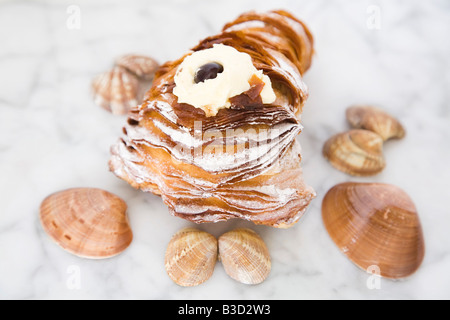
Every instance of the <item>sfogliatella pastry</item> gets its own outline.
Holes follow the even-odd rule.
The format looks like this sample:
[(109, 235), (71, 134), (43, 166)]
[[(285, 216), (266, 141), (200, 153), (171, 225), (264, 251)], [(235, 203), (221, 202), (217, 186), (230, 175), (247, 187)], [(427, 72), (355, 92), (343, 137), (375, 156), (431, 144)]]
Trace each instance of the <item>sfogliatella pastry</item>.
[(160, 195), (172, 214), (196, 223), (224, 221), (233, 218), (240, 218), (259, 224), (282, 228), (291, 226), (299, 220), (316, 194), (314, 190), (305, 184), (302, 177), (300, 146), (296, 138), (301, 131), (300, 116), (308, 94), (301, 75), (310, 67), (313, 50), (313, 38), (305, 25), (286, 11), (274, 11), (266, 13), (245, 13), (224, 27), (222, 33), (205, 39), (179, 60), (165, 63), (157, 72), (152, 88), (147, 92), (143, 104), (130, 111), (123, 138), (111, 148), (110, 170), (136, 188)]

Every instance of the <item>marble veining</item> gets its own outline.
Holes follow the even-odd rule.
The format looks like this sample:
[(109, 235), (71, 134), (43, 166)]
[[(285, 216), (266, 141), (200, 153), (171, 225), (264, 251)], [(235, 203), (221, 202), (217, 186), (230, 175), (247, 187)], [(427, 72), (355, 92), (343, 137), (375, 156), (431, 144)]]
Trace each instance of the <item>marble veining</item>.
[[(450, 28), (450, 7), (447, 1), (336, 0), (332, 1), (279, 0), (204, 1), (197, 0), (129, 1), (74, 0), (70, 1), (37, 0), (33, 1), (5, 1), (0, 3), (0, 297), (4, 299), (390, 299), (450, 299), (450, 285), (450, 216), (447, 202), (450, 192), (450, 124), (450, 43), (447, 39)], [(229, 278), (219, 263), (208, 282), (194, 288), (177, 287), (165, 273), (163, 259), (166, 247), (172, 235), (181, 228), (193, 224), (171, 216), (160, 198), (133, 189), (108, 171), (109, 148), (121, 134), (126, 118), (113, 115), (94, 105), (89, 85), (95, 75), (108, 69), (119, 55), (135, 52), (152, 56), (161, 62), (179, 57), (204, 37), (217, 33), (225, 23), (249, 9), (268, 10), (283, 7), (305, 21), (315, 37), (316, 54), (312, 67), (303, 78), (311, 93), (302, 117), (304, 129), (298, 139), (301, 144), (305, 179), (317, 192), (317, 197), (298, 224), (285, 231), (238, 221), (197, 226), (217, 236), (238, 226), (250, 227), (263, 237), (272, 256), (272, 271), (265, 283), (255, 286), (243, 285)], [(322, 224), (320, 210), (324, 193), (334, 185), (346, 181), (392, 183), (404, 189), (415, 201), (423, 226), (426, 245), (425, 261), (416, 274), (402, 281), (378, 280), (353, 265), (331, 241)], [(99, 187), (119, 195), (128, 203), (130, 223), (134, 234), (133, 244), (123, 253), (111, 259), (95, 261), (78, 258), (62, 250), (50, 240), (39, 224), (38, 213), (40, 203), (50, 193), (71, 187)], [(385, 109), (400, 119), (408, 133), (403, 140), (386, 142), (385, 149), (387, 168), (380, 174), (371, 178), (354, 178), (336, 170), (321, 156), (322, 145), (331, 135), (348, 129), (344, 114), (346, 107), (356, 103), (372, 104)]]

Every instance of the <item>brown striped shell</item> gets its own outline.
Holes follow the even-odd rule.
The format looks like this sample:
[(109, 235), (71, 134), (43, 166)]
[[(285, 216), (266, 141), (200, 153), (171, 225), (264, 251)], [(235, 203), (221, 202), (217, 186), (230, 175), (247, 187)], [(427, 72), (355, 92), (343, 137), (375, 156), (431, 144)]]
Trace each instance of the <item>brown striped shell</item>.
[(258, 284), (264, 281), (269, 275), (271, 268), (271, 261), (269, 252), (262, 238), (257, 233), (250, 229), (241, 228), (226, 233), (219, 237), (219, 258), (222, 263), (227, 274), (232, 278), (244, 284)]
[(135, 75), (140, 79), (150, 81), (154, 78), (155, 73), (159, 66), (158, 62), (152, 58), (147, 56), (132, 54), (129, 54), (122, 56), (116, 60), (116, 65), (124, 68), (131, 73)]
[(177, 285), (188, 287), (199, 285), (209, 279), (212, 275), (217, 259), (218, 250), (216, 238), (209, 233), (192, 228), (186, 228), (174, 234), (168, 245), (165, 256), (165, 267), (168, 275)]
[(119, 115), (127, 114), (130, 109), (138, 105), (140, 101), (141, 97), (138, 78), (123, 68), (116, 65), (112, 70), (101, 74), (95, 77), (92, 83), (93, 94), (95, 103), (106, 110), (114, 114)]
[(130, 244), (133, 237), (126, 214), (127, 206), (125, 202), (115, 195), (101, 189), (85, 188), (77, 188), (57, 192), (47, 197), (42, 203), (40, 209), (40, 220), (44, 230), (56, 243), (69, 252), (81, 257), (96, 259), (112, 257), (124, 251)]
[(355, 176), (369, 176), (374, 175), (382, 171), (386, 166), (383, 154), (383, 139), (377, 134), (367, 130), (354, 129), (350, 131), (338, 134), (332, 137), (324, 144), (323, 151), (324, 156), (336, 169)]
[(331, 238), (341, 251), (354, 263), (365, 271), (370, 267), (375, 266), (379, 268), (381, 276), (394, 279), (407, 277), (416, 271), (421, 264), (424, 257), (425, 248), (423, 234), (420, 221), (414, 204), (408, 195), (401, 189), (392, 185), (376, 183), (356, 183), (350, 182), (337, 185), (328, 191), (323, 200), (322, 207), (322, 216), (324, 224)]
[(364, 129), (374, 132), (380, 135), (384, 141), (394, 138), (399, 140), (405, 136), (405, 130), (399, 121), (392, 116), (381, 109), (370, 106), (351, 106), (346, 111), (346, 118), (353, 128)]

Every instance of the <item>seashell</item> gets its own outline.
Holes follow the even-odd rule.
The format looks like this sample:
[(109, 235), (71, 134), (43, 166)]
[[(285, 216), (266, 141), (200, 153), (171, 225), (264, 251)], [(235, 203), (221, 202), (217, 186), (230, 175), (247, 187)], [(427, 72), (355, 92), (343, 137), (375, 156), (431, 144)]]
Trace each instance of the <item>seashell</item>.
[(244, 284), (258, 284), (264, 281), (269, 275), (271, 268), (271, 261), (268, 249), (260, 236), (252, 230), (243, 228), (228, 232), (219, 237), (219, 257), (227, 274), (232, 278)]
[(76, 188), (55, 193), (47, 197), (42, 203), (40, 209), (40, 221), (46, 233), (59, 245), (64, 249), (78, 256), (95, 259), (112, 257), (124, 251), (130, 244), (133, 237), (126, 214), (127, 206), (125, 202), (115, 195), (101, 189), (85, 188)]
[(140, 98), (140, 93), (139, 82), (136, 76), (130, 73), (122, 67), (116, 66), (111, 70), (95, 77), (92, 83), (92, 87), (94, 94), (94, 102), (101, 107), (114, 114), (119, 115), (126, 114), (129, 110), (137, 105)]
[(405, 137), (405, 130), (399, 121), (392, 116), (380, 109), (370, 106), (351, 106), (346, 111), (346, 117), (348, 121), (354, 128), (370, 130), (380, 135), (384, 141), (394, 138), (399, 139)]
[(396, 186), (377, 183), (354, 183), (350, 182), (337, 185), (328, 191), (324, 198), (322, 205), (322, 218), (329, 235), (342, 252), (356, 265), (365, 270), (376, 265), (383, 277), (396, 279), (407, 277), (416, 271), (421, 264), (424, 257), (424, 240), (421, 226), (417, 212), (413, 202), (407, 194)]
[(124, 68), (131, 73), (135, 75), (142, 80), (151, 81), (154, 77), (156, 71), (159, 67), (159, 63), (151, 57), (141, 55), (129, 54), (121, 57), (116, 60), (116, 65)]
[(176, 233), (169, 242), (165, 256), (165, 267), (168, 275), (178, 285), (187, 287), (199, 285), (209, 279), (213, 273), (217, 258), (218, 251), (217, 246), (217, 239), (209, 233), (191, 228), (186, 228)]
[(367, 130), (356, 129), (350, 131), (338, 134), (330, 138), (324, 145), (323, 150), (323, 154), (335, 168), (349, 174), (356, 176), (368, 176), (376, 174), (382, 171), (385, 166), (385, 162), (382, 149), (383, 145), (383, 139), (377, 134)]

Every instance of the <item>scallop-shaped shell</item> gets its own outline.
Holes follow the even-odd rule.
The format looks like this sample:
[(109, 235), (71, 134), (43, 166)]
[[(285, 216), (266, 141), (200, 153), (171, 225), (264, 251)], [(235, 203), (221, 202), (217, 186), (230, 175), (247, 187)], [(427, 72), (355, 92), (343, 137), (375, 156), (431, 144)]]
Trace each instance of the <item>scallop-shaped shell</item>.
[(140, 79), (148, 81), (152, 80), (154, 76), (156, 71), (159, 67), (159, 63), (151, 57), (141, 55), (129, 54), (121, 57), (116, 60), (116, 65), (124, 68), (128, 71), (135, 75)]
[(383, 140), (379, 135), (370, 131), (366, 130), (355, 129), (350, 131), (338, 134), (330, 138), (324, 145), (323, 150), (323, 154), (335, 168), (349, 174), (356, 176), (369, 176), (374, 175), (382, 171), (386, 165), (383, 154)]
[(94, 102), (98, 105), (116, 115), (122, 115), (128, 113), (129, 110), (138, 104), (140, 92), (139, 87), (139, 82), (136, 76), (130, 73), (122, 67), (116, 66), (111, 70), (95, 77), (92, 83), (92, 87), (94, 96)]
[(389, 114), (378, 108), (370, 106), (351, 106), (346, 111), (346, 116), (348, 121), (354, 128), (370, 130), (380, 135), (384, 141), (394, 138), (399, 139), (405, 137), (405, 130), (399, 121)]
[(338, 184), (327, 192), (322, 203), (322, 215), (325, 226), (331, 238), (343, 253), (358, 266), (365, 270), (374, 266), (378, 268), (382, 276), (395, 279), (407, 277), (416, 271), (421, 264), (424, 257), (424, 240), (421, 226), (415, 206), (409, 196), (403, 191), (397, 187), (392, 185), (373, 183), (350, 183)]
[(130, 244), (133, 237), (126, 214), (127, 206), (125, 202), (115, 195), (101, 189), (85, 188), (77, 188), (57, 192), (47, 197), (42, 203), (40, 209), (40, 219), (44, 230), (52, 239), (64, 249), (78, 256), (95, 259), (112, 257), (124, 251)]
[(232, 278), (244, 284), (258, 284), (264, 281), (269, 275), (271, 268), (271, 261), (269, 252), (262, 238), (253, 230), (241, 228), (226, 233), (219, 237), (219, 258), (222, 263), (227, 274)]
[(169, 242), (165, 256), (165, 267), (168, 275), (177, 285), (188, 287), (199, 285), (209, 279), (212, 275), (217, 259), (218, 252), (217, 239), (209, 233), (191, 228), (186, 228), (176, 233)]

